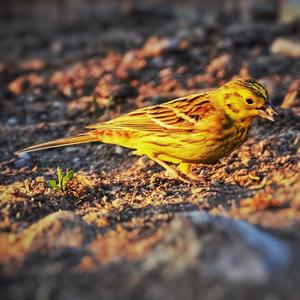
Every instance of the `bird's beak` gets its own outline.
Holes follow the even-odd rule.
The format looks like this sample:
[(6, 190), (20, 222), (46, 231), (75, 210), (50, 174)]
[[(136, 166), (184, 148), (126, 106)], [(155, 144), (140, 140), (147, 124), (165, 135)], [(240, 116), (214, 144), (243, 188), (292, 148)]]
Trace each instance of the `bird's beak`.
[(258, 115), (263, 118), (266, 119), (270, 120), (271, 121), (275, 121), (274, 116), (278, 116), (278, 114), (275, 110), (271, 104), (268, 104), (266, 105), (262, 108), (258, 109), (259, 113)]

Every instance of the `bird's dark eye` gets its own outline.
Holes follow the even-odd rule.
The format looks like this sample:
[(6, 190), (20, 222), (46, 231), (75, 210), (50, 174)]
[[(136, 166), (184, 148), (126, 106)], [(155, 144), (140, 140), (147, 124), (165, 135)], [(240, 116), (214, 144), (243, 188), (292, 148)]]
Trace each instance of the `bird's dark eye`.
[(246, 100), (247, 104), (253, 104), (254, 102), (252, 99), (248, 98)]

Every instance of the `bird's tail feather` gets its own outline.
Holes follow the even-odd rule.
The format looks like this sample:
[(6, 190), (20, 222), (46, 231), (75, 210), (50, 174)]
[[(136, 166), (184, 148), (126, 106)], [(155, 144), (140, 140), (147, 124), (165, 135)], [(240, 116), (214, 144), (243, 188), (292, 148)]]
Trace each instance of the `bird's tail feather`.
[(73, 136), (59, 139), (31, 146), (27, 148), (15, 152), (16, 155), (19, 155), (23, 153), (37, 151), (46, 149), (59, 147), (63, 146), (74, 145), (78, 144), (91, 142), (100, 141), (99, 136), (98, 138), (94, 135), (89, 132), (81, 134), (80, 134)]

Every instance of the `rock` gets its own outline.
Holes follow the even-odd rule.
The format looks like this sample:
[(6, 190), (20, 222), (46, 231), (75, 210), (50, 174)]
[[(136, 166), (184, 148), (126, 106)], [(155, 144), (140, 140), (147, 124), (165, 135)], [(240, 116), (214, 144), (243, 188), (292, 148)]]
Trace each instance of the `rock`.
[(18, 123), (18, 119), (15, 117), (11, 117), (7, 120), (7, 124), (11, 126), (16, 125)]
[(161, 273), (164, 278), (174, 279), (192, 272), (200, 282), (203, 278), (213, 281), (217, 279), (234, 285), (239, 284), (266, 284), (271, 281), (275, 272), (286, 270), (290, 265), (292, 252), (287, 243), (272, 235), (262, 231), (245, 222), (228, 219), (224, 217), (212, 217), (208, 213), (196, 211), (187, 213), (176, 218), (171, 222), (163, 240), (153, 251), (148, 257), (144, 264), (144, 270), (148, 272), (152, 271)]
[(149, 271), (158, 268), (163, 269), (166, 276), (170, 276), (178, 274), (190, 267), (196, 264), (201, 250), (201, 244), (198, 239), (197, 234), (193, 227), (187, 220), (177, 218), (170, 223), (169, 231), (165, 234), (165, 238), (162, 241), (147, 258), (144, 264), (145, 270)]
[(163, 38), (152, 37), (148, 39), (143, 48), (144, 54), (146, 56), (151, 56), (155, 57), (158, 56), (164, 51), (177, 45), (177, 42), (173, 41), (169, 40), (171, 39)]
[(271, 51), (273, 54), (277, 54), (289, 57), (291, 57), (295, 58), (300, 57), (300, 41), (296, 41), (284, 38), (278, 38), (272, 43), (271, 47)]
[(94, 233), (90, 226), (74, 213), (70, 211), (58, 211), (43, 218), (22, 232), (20, 238), (21, 247), (27, 252), (49, 253), (58, 250), (69, 248), (81, 248), (92, 240)]
[(287, 93), (285, 96), (281, 105), (282, 108), (286, 109), (296, 107), (299, 101), (297, 101), (298, 97), (297, 97), (300, 85), (300, 80), (294, 80), (290, 85)]

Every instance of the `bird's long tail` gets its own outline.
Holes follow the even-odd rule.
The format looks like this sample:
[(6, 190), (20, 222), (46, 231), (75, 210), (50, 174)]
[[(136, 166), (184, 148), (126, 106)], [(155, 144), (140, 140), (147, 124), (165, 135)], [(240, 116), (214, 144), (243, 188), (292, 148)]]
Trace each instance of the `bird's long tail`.
[(19, 155), (23, 153), (37, 151), (46, 149), (59, 147), (63, 146), (74, 145), (84, 143), (99, 141), (101, 140), (100, 138), (90, 132), (86, 132), (88, 133), (84, 133), (69, 137), (59, 139), (35, 145), (29, 147), (16, 152), (14, 154)]

